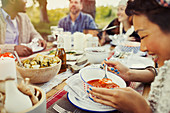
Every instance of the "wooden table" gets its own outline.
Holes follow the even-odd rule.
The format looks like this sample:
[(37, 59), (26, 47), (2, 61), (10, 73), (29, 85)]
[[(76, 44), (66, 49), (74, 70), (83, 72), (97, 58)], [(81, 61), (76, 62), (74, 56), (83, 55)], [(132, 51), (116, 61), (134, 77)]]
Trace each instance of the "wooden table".
[[(58, 85), (53, 88), (48, 92), (46, 94), (46, 99), (48, 99), (58, 92), (59, 91), (63, 89), (66, 84), (65, 80), (60, 84)], [(143, 93), (143, 97), (146, 99), (147, 99), (150, 89), (150, 85), (149, 84), (145, 84)], [(52, 42), (48, 42), (47, 45), (47, 49), (53, 48), (53, 46)], [(110, 50), (112, 50), (116, 47), (112, 46), (111, 45)], [(115, 112), (118, 113), (120, 112)]]
[[(46, 99), (48, 99), (62, 89), (63, 89), (66, 84), (65, 79), (63, 82), (52, 89), (48, 92), (46, 94)], [(144, 89), (143, 94), (142, 94), (145, 99), (147, 99), (150, 89), (150, 85), (149, 84), (145, 84), (144, 87)], [(50, 43), (46, 44), (51, 47), (47, 47), (49, 48), (52, 47), (52, 44)], [(111, 46), (110, 49), (112, 50), (116, 47), (113, 46)]]
[[(55, 94), (62, 89), (63, 89), (66, 84), (64, 80), (62, 83), (55, 87), (46, 94), (46, 98), (48, 99), (49, 98)], [(150, 85), (149, 84), (145, 84), (143, 95), (143, 97), (147, 100), (148, 95), (150, 90)], [(119, 111), (118, 111), (114, 111), (111, 113), (123, 113)]]

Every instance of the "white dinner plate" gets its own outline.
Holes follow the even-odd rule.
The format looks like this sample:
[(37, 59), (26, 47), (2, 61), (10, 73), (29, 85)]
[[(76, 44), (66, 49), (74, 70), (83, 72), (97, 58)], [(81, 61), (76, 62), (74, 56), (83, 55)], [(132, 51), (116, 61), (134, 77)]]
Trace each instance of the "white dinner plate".
[(145, 57), (135, 56), (136, 55), (123, 59), (118, 58), (114, 57), (111, 57), (110, 60), (113, 61), (119, 61), (120, 62), (129, 68), (140, 69), (142, 69), (143, 67), (143, 69), (148, 66), (154, 66), (155, 64), (153, 60), (151, 58)]
[(108, 108), (109, 107), (106, 108), (102, 107), (104, 108), (95, 108), (97, 107), (92, 105), (86, 104), (89, 102), (85, 102), (82, 100), (77, 99), (75, 96), (70, 93), (69, 94), (68, 92), (67, 97), (70, 102), (71, 103), (75, 106), (83, 110), (93, 112), (108, 112), (117, 110), (114, 108), (110, 108), (112, 107)]
[(138, 69), (147, 67), (148, 66), (154, 66), (154, 61), (152, 59), (145, 57), (135, 57), (135, 56), (127, 60), (126, 65), (130, 68), (134, 68)]
[(43, 50), (45, 48), (41, 47), (35, 47), (37, 48), (32, 48), (32, 50), (35, 54), (35, 52), (39, 52)]

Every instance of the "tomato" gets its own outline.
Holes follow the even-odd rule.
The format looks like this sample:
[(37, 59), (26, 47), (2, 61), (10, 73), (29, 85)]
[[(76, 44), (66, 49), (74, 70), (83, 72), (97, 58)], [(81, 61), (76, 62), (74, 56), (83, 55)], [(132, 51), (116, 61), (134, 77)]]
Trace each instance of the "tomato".
[(1, 54), (0, 53), (0, 57), (5, 57), (14, 58), (13, 54), (8, 52), (5, 53)]

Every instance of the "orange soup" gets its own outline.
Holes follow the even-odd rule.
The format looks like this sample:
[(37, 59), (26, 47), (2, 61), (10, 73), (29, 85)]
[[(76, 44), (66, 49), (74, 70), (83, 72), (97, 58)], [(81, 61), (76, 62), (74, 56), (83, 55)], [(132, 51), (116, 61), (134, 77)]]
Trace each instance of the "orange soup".
[(100, 79), (94, 79), (96, 80), (91, 80), (87, 82), (89, 84), (95, 87), (108, 88), (108, 89), (112, 88), (116, 88), (120, 87), (116, 84), (115, 83), (103, 84), (100, 82)]

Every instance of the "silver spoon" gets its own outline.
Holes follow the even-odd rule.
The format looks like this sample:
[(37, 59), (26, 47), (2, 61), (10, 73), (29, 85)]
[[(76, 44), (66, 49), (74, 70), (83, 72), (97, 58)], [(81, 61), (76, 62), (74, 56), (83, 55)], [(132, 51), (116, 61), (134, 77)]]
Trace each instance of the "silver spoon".
[(105, 74), (104, 78), (108, 78), (107, 75), (107, 65), (105, 63)]
[(102, 80), (104, 82), (101, 82), (105, 84), (109, 84), (113, 83), (111, 79), (109, 79), (107, 75), (108, 75), (107, 72), (107, 65), (105, 63), (105, 75)]

